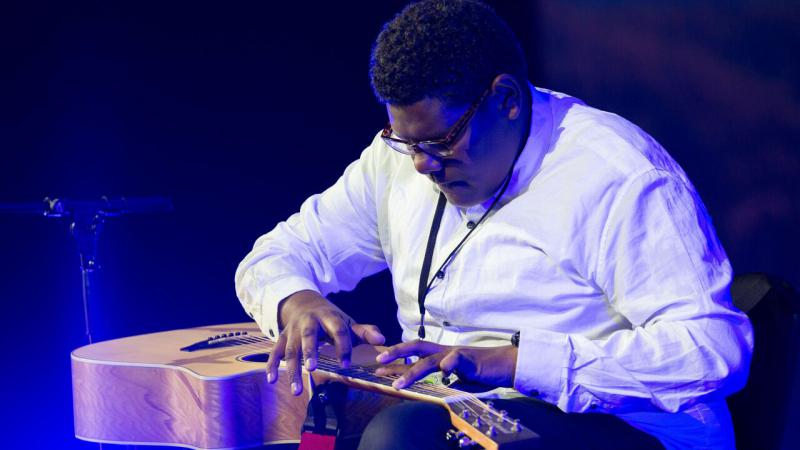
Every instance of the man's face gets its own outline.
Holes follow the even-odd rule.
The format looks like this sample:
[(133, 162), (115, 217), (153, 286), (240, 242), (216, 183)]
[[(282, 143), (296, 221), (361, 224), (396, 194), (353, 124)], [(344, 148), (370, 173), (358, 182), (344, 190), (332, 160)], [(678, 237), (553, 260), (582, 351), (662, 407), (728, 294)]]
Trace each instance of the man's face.
[[(420, 173), (428, 176), (442, 191), (450, 203), (463, 207), (473, 206), (489, 199), (499, 188), (509, 170), (517, 149), (518, 139), (510, 130), (495, 99), (490, 95), (479, 108), (472, 120), (452, 144), (453, 156), (440, 158), (421, 152), (411, 156), (416, 169)], [(426, 98), (408, 106), (387, 105), (389, 119), (395, 134), (402, 139), (415, 142), (443, 138), (469, 107), (448, 108), (438, 99)]]

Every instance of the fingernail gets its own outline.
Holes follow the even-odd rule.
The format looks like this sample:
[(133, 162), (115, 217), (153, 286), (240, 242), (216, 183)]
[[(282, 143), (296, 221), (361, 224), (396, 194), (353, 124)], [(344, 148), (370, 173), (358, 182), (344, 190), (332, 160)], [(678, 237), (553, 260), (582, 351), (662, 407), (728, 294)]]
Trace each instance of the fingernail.
[(306, 370), (311, 371), (315, 370), (316, 368), (316, 360), (313, 358), (308, 358), (305, 362), (305, 366)]
[(297, 382), (293, 382), (291, 384), (291, 388), (294, 396), (295, 395), (299, 395), (300, 393), (300, 387), (298, 383)]
[(341, 362), (341, 367), (346, 369), (350, 367), (350, 360), (348, 359), (343, 359)]
[(268, 372), (267, 375), (267, 379), (268, 383), (273, 383), (274, 381), (274, 375), (270, 372)]
[(383, 362), (388, 356), (388, 352), (383, 352), (376, 356), (376, 361), (381, 362)]
[(392, 383), (392, 387), (396, 389), (400, 389), (404, 386), (405, 382), (405, 378), (401, 377), (400, 377)]

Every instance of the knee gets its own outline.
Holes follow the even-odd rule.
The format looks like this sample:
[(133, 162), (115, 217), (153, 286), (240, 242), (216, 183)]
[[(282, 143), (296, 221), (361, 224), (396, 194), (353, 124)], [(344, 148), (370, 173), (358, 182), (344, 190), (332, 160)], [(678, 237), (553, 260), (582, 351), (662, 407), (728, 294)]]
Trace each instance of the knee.
[(417, 402), (405, 402), (385, 409), (372, 419), (365, 430), (359, 445), (359, 449), (382, 450), (407, 449), (423, 448), (427, 449), (446, 448), (445, 435), (451, 425), (448, 412), (442, 407), (432, 404)]

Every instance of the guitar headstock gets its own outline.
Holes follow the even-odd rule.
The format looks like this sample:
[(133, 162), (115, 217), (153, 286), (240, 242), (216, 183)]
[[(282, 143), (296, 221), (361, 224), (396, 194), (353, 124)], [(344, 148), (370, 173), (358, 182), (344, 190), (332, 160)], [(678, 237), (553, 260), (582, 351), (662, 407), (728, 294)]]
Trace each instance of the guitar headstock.
[(518, 420), (510, 416), (506, 411), (497, 409), (491, 401), (484, 402), (473, 395), (467, 395), (463, 398), (455, 399), (445, 399), (447, 406), (450, 411), (453, 425), (470, 438), (464, 442), (472, 441), (488, 449), (509, 450), (517, 448), (536, 448), (540, 438), (538, 434), (520, 424)]

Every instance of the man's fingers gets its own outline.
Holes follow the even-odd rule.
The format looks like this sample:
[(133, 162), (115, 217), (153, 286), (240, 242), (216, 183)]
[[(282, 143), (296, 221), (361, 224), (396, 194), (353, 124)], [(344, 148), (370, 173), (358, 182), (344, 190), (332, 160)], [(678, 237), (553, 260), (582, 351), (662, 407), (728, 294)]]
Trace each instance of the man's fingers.
[(281, 333), (269, 356), (266, 368), (267, 381), (270, 383), (275, 383), (278, 378), (278, 370), (280, 363), (284, 356), (286, 341), (285, 334)]
[(413, 365), (399, 378), (392, 383), (392, 386), (397, 389), (402, 389), (410, 385), (429, 374), (434, 372), (439, 371), (439, 355), (432, 355), (430, 356), (419, 360)]
[(448, 375), (455, 372), (459, 369), (463, 362), (463, 355), (459, 350), (454, 350), (449, 352), (443, 357), (439, 363), (439, 368), (444, 374)]
[(410, 366), (406, 365), (398, 364), (393, 364), (391, 365), (379, 367), (375, 369), (375, 374), (379, 376), (391, 376), (402, 375), (408, 370)]
[(286, 351), (285, 358), (287, 371), (291, 382), (291, 388), (293, 395), (298, 396), (302, 391), (302, 382), (301, 378), (302, 370), (300, 366), (300, 349), (298, 343), (294, 339), (290, 339), (286, 346)]
[(337, 357), (340, 361), (340, 365), (344, 368), (348, 368), (350, 364), (352, 349), (352, 343), (350, 337), (350, 327), (347, 322), (340, 317), (334, 319), (330, 318), (323, 320), (322, 325), (327, 334), (333, 341)]
[(415, 356), (425, 357), (441, 351), (443, 347), (438, 344), (419, 340), (411, 341), (397, 344), (388, 348), (376, 357), (376, 361), (383, 364), (387, 364), (398, 358), (404, 357)]
[(362, 341), (372, 345), (381, 345), (385, 343), (385, 338), (382, 334), (377, 326), (369, 324), (359, 324), (353, 323), (351, 326), (353, 333)]
[(308, 323), (303, 324), (300, 329), (302, 349), (302, 353), (305, 367), (309, 371), (314, 371), (317, 367), (317, 357), (319, 325), (316, 321), (308, 321)]

